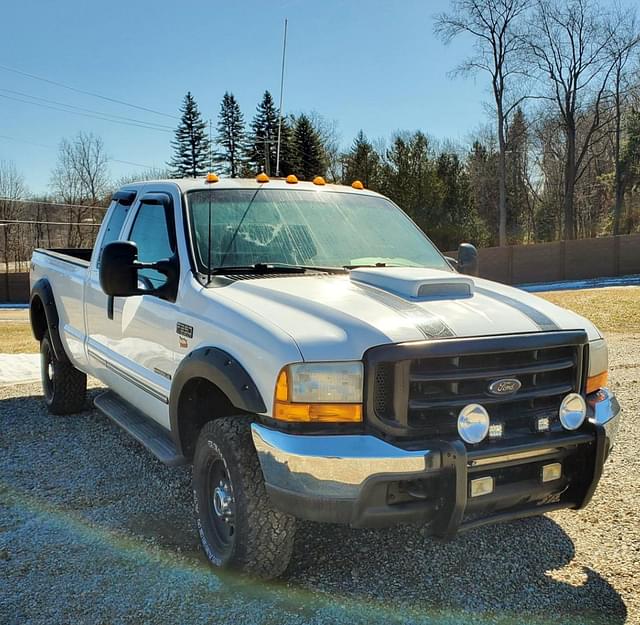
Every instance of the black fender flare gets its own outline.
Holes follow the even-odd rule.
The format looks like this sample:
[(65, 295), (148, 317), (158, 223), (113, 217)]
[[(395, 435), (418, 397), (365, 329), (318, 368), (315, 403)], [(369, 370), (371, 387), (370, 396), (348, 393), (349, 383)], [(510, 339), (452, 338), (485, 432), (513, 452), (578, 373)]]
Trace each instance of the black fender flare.
[(42, 332), (39, 331), (37, 322), (35, 317), (34, 301), (38, 298), (42, 304), (48, 331), (51, 338), (52, 346), (56, 357), (59, 361), (66, 362), (70, 361), (64, 349), (59, 332), (59, 316), (57, 310), (52, 288), (48, 279), (44, 278), (40, 278), (33, 286), (31, 290), (30, 301), (30, 309), (29, 307), (31, 329), (36, 340), (42, 340)]
[(254, 413), (266, 413), (266, 407), (262, 397), (254, 381), (241, 364), (225, 351), (214, 347), (201, 347), (188, 354), (182, 361), (174, 374), (170, 392), (169, 407), (170, 422), (172, 435), (176, 442), (180, 441), (179, 422), (179, 404), (182, 391), (185, 385), (191, 380), (197, 378), (208, 380), (223, 392), (230, 402), (239, 412)]

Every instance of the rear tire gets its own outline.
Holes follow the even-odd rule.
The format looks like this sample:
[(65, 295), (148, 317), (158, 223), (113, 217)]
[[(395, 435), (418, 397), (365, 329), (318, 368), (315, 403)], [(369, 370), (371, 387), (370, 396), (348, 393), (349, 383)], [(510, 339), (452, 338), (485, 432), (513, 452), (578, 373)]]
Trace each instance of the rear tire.
[(196, 521), (203, 548), (210, 562), (217, 568), (233, 569), (266, 579), (278, 577), (285, 571), (291, 558), (295, 531), (295, 518), (273, 508), (265, 488), (263, 475), (251, 436), (251, 416), (222, 417), (202, 427), (196, 446), (193, 462), (193, 490)]
[(74, 367), (71, 363), (56, 359), (49, 335), (45, 335), (41, 342), (41, 376), (45, 403), (52, 414), (59, 415), (65, 415), (79, 412), (84, 408), (86, 395), (87, 379), (85, 374)]

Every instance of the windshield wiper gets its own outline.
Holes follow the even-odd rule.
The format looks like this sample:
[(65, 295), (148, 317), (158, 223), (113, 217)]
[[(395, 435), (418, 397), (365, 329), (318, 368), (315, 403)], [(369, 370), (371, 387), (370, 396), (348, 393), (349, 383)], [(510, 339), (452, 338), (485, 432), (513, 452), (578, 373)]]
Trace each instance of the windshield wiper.
[(310, 272), (334, 272), (343, 273), (345, 269), (338, 267), (325, 267), (309, 265), (301, 265), (276, 262), (261, 262), (248, 265), (221, 266), (213, 269), (211, 273), (214, 275), (223, 275), (233, 273), (262, 274), (273, 273), (293, 273), (302, 274)]
[(213, 269), (212, 274), (244, 273), (253, 273), (257, 274), (270, 273), (306, 273), (309, 269), (303, 266), (286, 264), (287, 263), (264, 263), (261, 262), (248, 265), (235, 265), (221, 266)]
[(348, 270), (362, 268), (385, 267), (389, 266), (390, 267), (394, 267), (399, 265), (388, 265), (384, 261), (379, 263), (371, 264), (361, 264), (347, 265), (343, 265), (343, 268)]

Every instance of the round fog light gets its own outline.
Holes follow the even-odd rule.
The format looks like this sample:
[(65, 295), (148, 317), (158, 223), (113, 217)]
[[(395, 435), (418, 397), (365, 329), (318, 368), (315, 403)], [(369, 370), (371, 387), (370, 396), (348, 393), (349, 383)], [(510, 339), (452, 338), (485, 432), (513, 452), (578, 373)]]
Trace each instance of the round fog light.
[(490, 424), (490, 419), (487, 411), (481, 404), (469, 404), (462, 409), (459, 414), (457, 424), (459, 435), (466, 442), (470, 444), (476, 444), (482, 441), (488, 435)]
[(587, 409), (585, 400), (582, 396), (576, 393), (570, 393), (562, 401), (559, 411), (559, 416), (562, 426), (568, 430), (576, 430), (581, 426), (585, 418)]

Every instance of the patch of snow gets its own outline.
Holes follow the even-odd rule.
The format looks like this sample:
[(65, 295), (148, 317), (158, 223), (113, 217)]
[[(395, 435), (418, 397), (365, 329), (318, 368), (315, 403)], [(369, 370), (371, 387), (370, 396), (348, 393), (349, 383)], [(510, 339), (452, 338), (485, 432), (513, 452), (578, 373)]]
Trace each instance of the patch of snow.
[(544, 283), (524, 284), (516, 285), (516, 287), (529, 292), (536, 292), (566, 290), (572, 290), (598, 288), (602, 288), (620, 286), (640, 286), (640, 274), (623, 276), (595, 278), (591, 279), (561, 281)]
[(16, 384), (36, 381), (40, 379), (40, 354), (8, 354), (0, 353), (0, 386), (4, 386)]

